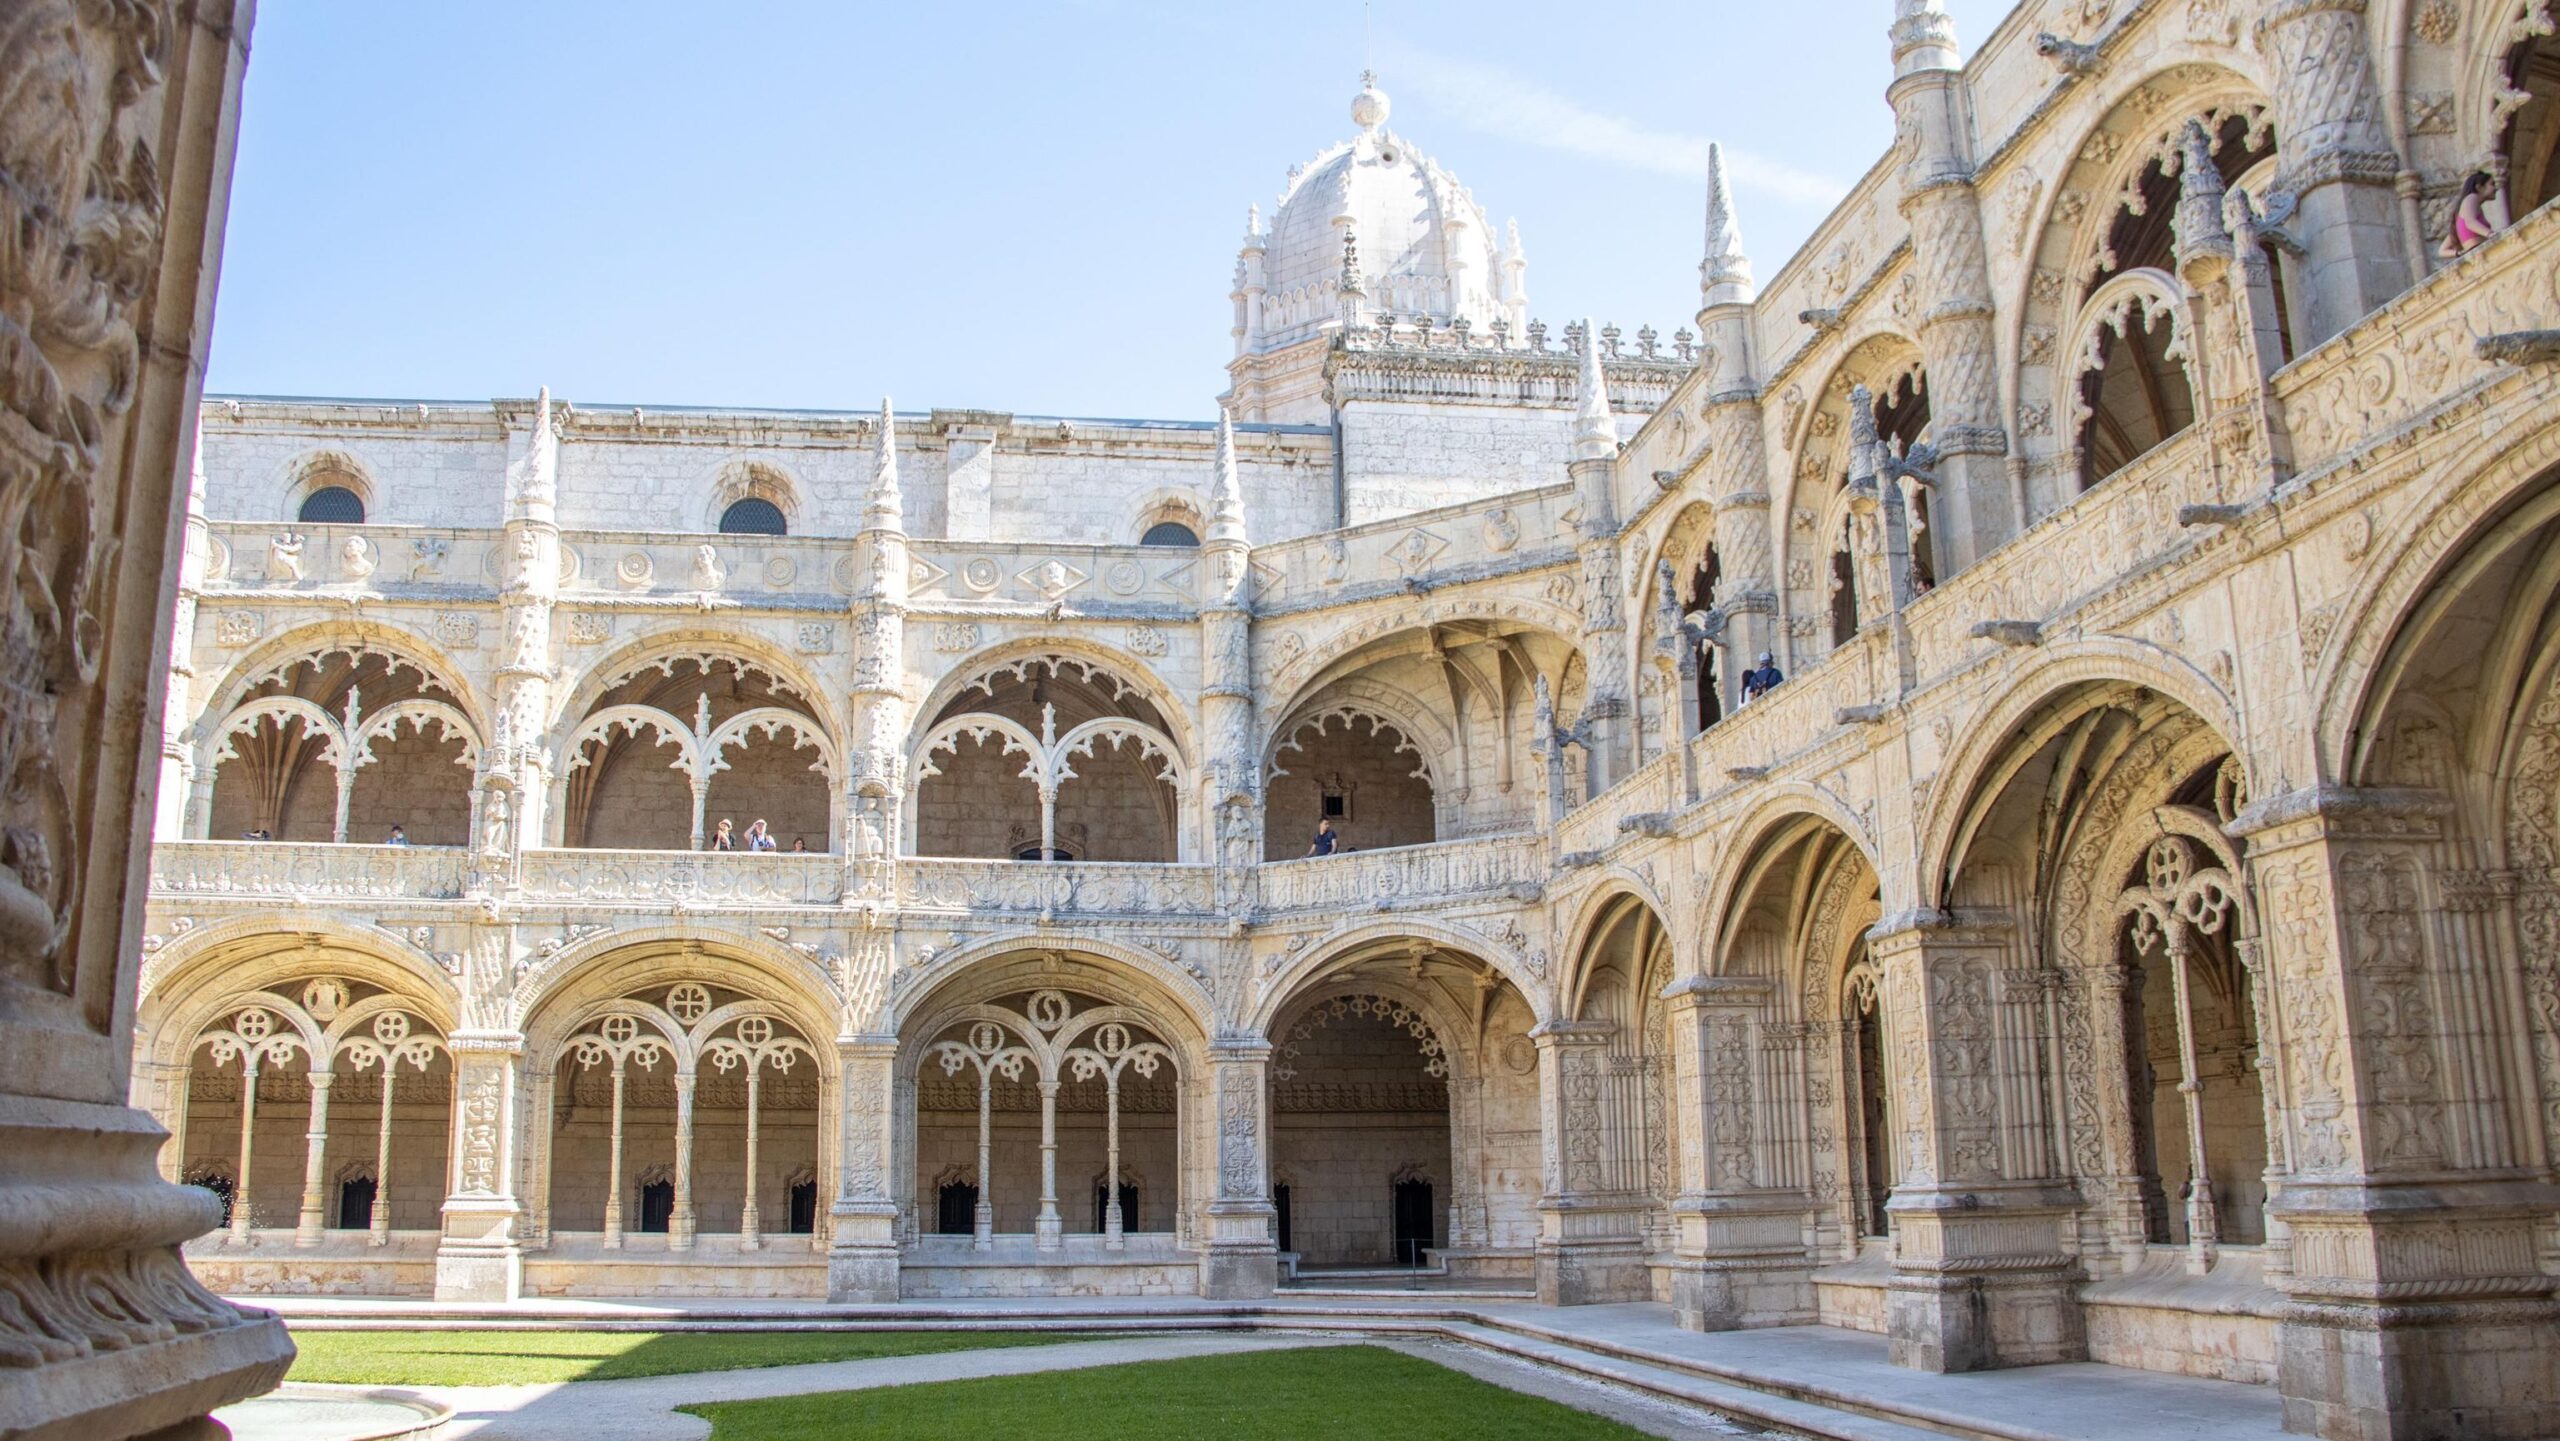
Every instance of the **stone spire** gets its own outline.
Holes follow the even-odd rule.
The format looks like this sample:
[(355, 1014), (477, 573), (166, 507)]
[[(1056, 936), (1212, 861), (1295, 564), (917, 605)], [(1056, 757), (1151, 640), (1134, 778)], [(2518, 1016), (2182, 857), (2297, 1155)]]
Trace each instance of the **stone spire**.
[(1617, 455), (1618, 441), (1614, 419), (1607, 394), (1605, 374), (1601, 361), (1598, 327), (1587, 317), (1582, 324), (1580, 369), (1578, 383), (1579, 402), (1573, 436), (1575, 460), (1609, 459)]
[(1343, 247), (1337, 290), (1341, 326), (1346, 329), (1353, 329), (1365, 324), (1365, 282), (1360, 267), (1356, 235), (1352, 226), (1347, 222), (1342, 225)]
[(1708, 156), (1708, 195), (1705, 225), (1704, 257), (1701, 266), (1702, 308), (1749, 303), (1755, 298), (1755, 284), (1738, 225), (1738, 215), (1727, 176), (1721, 144), (1711, 143)]
[(1248, 544), (1231, 412), (1221, 405), (1216, 456), (1216, 469), (1211, 497), (1211, 511), (1205, 541), (1211, 546)]
[(506, 489), (507, 504), (510, 515), (545, 522), (551, 520), (556, 497), (557, 439), (552, 401), (547, 387), (540, 387), (524, 450), (509, 467)]
[(903, 530), (902, 505), (896, 450), (895, 419), (889, 398), (884, 396), (876, 436), (877, 446), (874, 472), (867, 491), (865, 518), (865, 529)]
[(1889, 30), (1896, 78), (1930, 70), (1952, 70), (1960, 68), (1961, 60), (1954, 23), (1939, 0), (1896, 0), (1895, 18)]
[(1502, 297), (1506, 319), (1515, 331), (1524, 327), (1527, 319), (1528, 294), (1526, 280), (1527, 262), (1517, 220), (1513, 218), (1506, 222), (1504, 244), (1500, 261), (1502, 277)]
[(2194, 283), (2209, 283), (2234, 256), (2234, 243), (2224, 221), (2225, 187), (2220, 168), (2212, 152), (2212, 139), (2201, 122), (2190, 118), (2181, 136), (2182, 164), (2180, 195), (2175, 220), (2176, 252), (2180, 273)]

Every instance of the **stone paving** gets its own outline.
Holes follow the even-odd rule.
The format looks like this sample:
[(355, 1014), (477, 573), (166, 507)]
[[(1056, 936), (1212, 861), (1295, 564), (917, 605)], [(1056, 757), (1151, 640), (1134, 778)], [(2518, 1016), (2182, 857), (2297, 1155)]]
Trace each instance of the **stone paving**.
[[(1709, 1333), (1680, 1330), (1666, 1305), (1632, 1304), (1560, 1308), (1415, 1296), (1293, 1298), (1247, 1303), (1122, 1298), (859, 1306), (749, 1302), (673, 1305), (640, 1301), (528, 1301), (504, 1308), (352, 1298), (263, 1298), (302, 1326), (611, 1326), (665, 1328), (771, 1325), (918, 1329), (1071, 1325), (1081, 1331), (1181, 1332), (1019, 1351), (968, 1352), (635, 1382), (577, 1383), (578, 1411), (599, 1387), (661, 1387), (665, 1405), (730, 1397), (712, 1387), (774, 1387), (735, 1394), (771, 1395), (945, 1378), (940, 1366), (986, 1367), (947, 1375), (999, 1374), (1351, 1337), (1450, 1344), (1517, 1378), (1525, 1367), (1559, 1387), (1608, 1386), (1683, 1408), (1704, 1408), (1751, 1423), (1846, 1441), (1941, 1441), (1948, 1435), (1998, 1441), (2274, 1441), (2285, 1436), (2274, 1389), (2082, 1362), (1944, 1376), (1894, 1367), (1882, 1336), (1825, 1327), (1788, 1327)], [(499, 1400), (532, 1404), (558, 1387), (511, 1387), (480, 1391), (465, 1412), (492, 1415)], [(1571, 1393), (1538, 1391), (1591, 1410)]]

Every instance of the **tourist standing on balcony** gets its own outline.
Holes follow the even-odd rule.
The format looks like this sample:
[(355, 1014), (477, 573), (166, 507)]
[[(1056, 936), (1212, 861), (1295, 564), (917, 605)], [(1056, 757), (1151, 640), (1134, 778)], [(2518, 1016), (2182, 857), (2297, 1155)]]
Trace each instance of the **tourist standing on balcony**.
[(1311, 856), (1331, 855), (1336, 852), (1340, 839), (1335, 831), (1330, 817), (1321, 818), (1307, 854)]
[(804, 837), (796, 837), (789, 850), (794, 854), (802, 854), (808, 852), (808, 847)]
[(401, 847), (407, 847), (409, 843), (402, 825), (395, 823), (391, 828), (385, 844), (390, 846)]
[(778, 842), (770, 835), (767, 821), (761, 817), (751, 822), (745, 834), (746, 849), (752, 852), (770, 852), (779, 850)]
[(1773, 653), (1764, 651), (1758, 656), (1758, 666), (1742, 675), (1742, 700), (1746, 703), (1772, 690), (1783, 681), (1783, 675), (1775, 665)]
[(737, 848), (730, 819), (722, 819), (718, 823), (709, 848), (716, 851), (733, 851)]

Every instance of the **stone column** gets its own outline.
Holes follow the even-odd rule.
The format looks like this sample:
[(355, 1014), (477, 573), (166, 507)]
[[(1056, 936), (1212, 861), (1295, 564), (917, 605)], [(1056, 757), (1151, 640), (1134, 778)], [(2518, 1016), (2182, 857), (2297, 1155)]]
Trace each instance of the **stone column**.
[(1540, 1111), (1546, 1176), (1539, 1204), (1540, 1232), (1534, 1251), (1540, 1303), (1562, 1305), (1649, 1299), (1652, 1286), (1642, 1234), (1648, 1199), (1613, 1185), (1608, 1125), (1610, 1044), (1617, 1027), (1606, 1023), (1550, 1021), (1530, 1032), (1539, 1055)]
[[(512, 885), (521, 851), (542, 845), (550, 832), (548, 748), (541, 741), (549, 719), (549, 690), (553, 674), (552, 615), (560, 584), (561, 546), (555, 511), (560, 418), (546, 388), (538, 397), (508, 471), (505, 521), (498, 549), (500, 617), (490, 735), (483, 748), (474, 837), (483, 872), (498, 890)], [(491, 813), (501, 810), (512, 813), (503, 826)]]
[(335, 1074), (327, 1070), (315, 1070), (308, 1075), (309, 1099), (306, 1138), (306, 1159), (294, 1245), (306, 1249), (320, 1245), (326, 1220), (324, 1165), (326, 1160), (328, 1100)]
[(2431, 793), (2320, 788), (2258, 802), (2228, 828), (2249, 843), (2274, 1009), (2275, 1080), (2285, 1090), (2283, 1152), (2290, 1168), (2269, 1208), (2290, 1230), (2290, 1271), (2271, 1279), (2289, 1302), (2278, 1321), (2278, 1381), (2288, 1429), (2348, 1441), (2433, 1437), (2526, 1438), (2560, 1433), (2560, 1310), (2537, 1250), (2556, 1197), (2537, 1160), (2536, 1118), (2500, 1098), (2533, 1094), (2509, 1039), (2518, 1028), (2483, 1013), (2497, 990), (2479, 927), (2466, 924), (2446, 886), (2444, 798)]
[(1881, 971), (1885, 1068), (1890, 1076), (1903, 1170), (1888, 1207), (1895, 1220), (1895, 1250), (1886, 1308), (1892, 1361), (1915, 1369), (1958, 1372), (2082, 1358), (2086, 1350), (2084, 1323), (2074, 1289), (2083, 1276), (2064, 1239), (2078, 1196), (2014, 1143), (2014, 1127), (2040, 1122), (2043, 1076), (2019, 1059), (2033, 1050), (2013, 1043), (2027, 1008), (2002, 981), (2011, 940), (2006, 923), (1960, 922), (1939, 912), (1887, 917), (1869, 935)]
[(898, 1210), (888, 1178), (893, 1145), (893, 1073), (897, 1044), (895, 1036), (872, 1034), (838, 1039), (841, 1076), (840, 1135), (836, 1198), (832, 1206), (828, 1298), (837, 1303), (884, 1303), (898, 1300)]
[(449, 1301), (512, 1302), (521, 1295), (521, 1209), (516, 1194), (518, 1127), (534, 1120), (547, 1124), (547, 1117), (527, 1118), (519, 1101), (524, 1038), (512, 1030), (458, 1030), (449, 1038), (455, 1073), (453, 1188), (442, 1205), (442, 1237), (436, 1256), (436, 1299)]
[(1671, 1293), (1675, 1317), (1686, 1330), (1724, 1330), (1751, 1326), (1810, 1324), (1818, 1318), (1804, 1237), (1812, 1201), (1800, 1188), (1784, 1186), (1775, 1166), (1764, 1165), (1775, 1118), (1770, 1093), (1785, 1089), (1783, 1077), (1767, 1073), (1763, 1020), (1776, 995), (1775, 982), (1755, 977), (1694, 977), (1675, 983), (1668, 995), (1680, 1174), (1673, 1209), (1677, 1235)]
[(875, 430), (875, 459), (857, 551), (863, 560), (862, 578), (851, 605), (847, 833), (843, 840), (847, 866), (846, 905), (879, 908), (896, 903), (896, 860), (904, 830), (904, 748), (910, 708), (904, 693), (903, 645), (910, 562), (903, 524), (894, 412), (885, 398)]
[(676, 1097), (675, 1149), (668, 1247), (671, 1252), (693, 1249), (696, 1231), (696, 1210), (693, 1197), (692, 1174), (694, 1099), (697, 1077), (689, 1071), (679, 1071), (674, 1078)]
[(1234, 1034), (1220, 1036), (1211, 1046), (1206, 1084), (1214, 1111), (1215, 1192), (1207, 1208), (1208, 1235), (1201, 1263), (1201, 1295), (1215, 1299), (1247, 1299), (1271, 1295), (1278, 1282), (1278, 1252), (1273, 1230), (1276, 1214), (1269, 1187), (1269, 1119), (1266, 1106), (1266, 1075), (1271, 1045), (1257, 1036)]
[(2321, 344), (2405, 290), (2413, 279), (2413, 258), (2403, 252), (2396, 182), (2401, 163), (2390, 147), (2365, 21), (2368, 0), (2273, 0), (2259, 24), (2276, 89), (2274, 99), (2282, 167), (2277, 183), (2298, 197), (2297, 219), (2288, 227), (2306, 246), (2299, 288), (2309, 332), (2296, 338), (2303, 350)]
[(740, 1232), (741, 1250), (751, 1251), (761, 1249), (760, 1221), (757, 1190), (757, 1170), (759, 1159), (760, 1056), (751, 1054), (746, 1062), (747, 1096), (745, 1173)]
[(0, 502), (13, 517), (7, 654), (0, 658), (0, 769), (19, 779), (0, 809), (11, 843), (0, 874), (0, 1156), (0, 1293), (11, 1297), (0, 1335), (9, 1362), (0, 1392), (0, 1431), (91, 1440), (218, 1431), (201, 1417), (279, 1382), (293, 1351), (277, 1319), (215, 1298), (189, 1274), (178, 1247), (218, 1225), (218, 1203), (156, 1173), (165, 1131), (130, 1103), (133, 1015), (143, 927), (141, 847), (158, 804), (183, 486), (193, 445), (253, 6), (222, 0), (152, 7), (0, 1), (0, 55), (14, 100), (0, 137), (0, 221), (11, 238), (0, 272), (11, 327), (11, 384), (0, 398)]
[(2000, 375), (1982, 215), (1971, 177), (1974, 166), (1965, 77), (1957, 61), (1951, 26), (1940, 16), (1896, 32), (1897, 77), (1886, 91), (1905, 145), (1899, 208), (1910, 227), (1920, 306), (1916, 337), (1923, 353), (1931, 416), (1930, 439), (1939, 455), (1931, 521), (1939, 581), (2006, 541), (2024, 521), (2013, 513), (2006, 461), (2008, 442), (2001, 420)]
[(1053, 1077), (1045, 1077), (1037, 1083), (1041, 1098), (1041, 1187), (1034, 1227), (1036, 1249), (1057, 1250), (1063, 1245), (1063, 1221), (1056, 1192), (1056, 1099), (1062, 1083)]
[(165, 709), (162, 716), (161, 763), (157, 811), (153, 833), (158, 839), (184, 839), (192, 834), (189, 817), (196, 774), (193, 741), (194, 682), (193, 641), (199, 599), (210, 557), (211, 541), (204, 510), (204, 479), (200, 433), (194, 442), (186, 500), (176, 604), (173, 620)]

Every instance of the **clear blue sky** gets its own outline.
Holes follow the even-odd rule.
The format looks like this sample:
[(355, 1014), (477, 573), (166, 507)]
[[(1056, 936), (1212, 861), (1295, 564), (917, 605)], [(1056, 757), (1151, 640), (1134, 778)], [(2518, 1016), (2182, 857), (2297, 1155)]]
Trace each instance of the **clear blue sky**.
[[(1704, 141), (1720, 138), (1734, 154), (1745, 237), (1766, 278), (1889, 141), (1887, 0), (1692, 1), (1644, 6), (1371, 0), (1240, 6), (1144, 0), (969, 4), (452, 0), (421, 5), (265, 0), (255, 32), (210, 377), (214, 390), (269, 394), (475, 399), (551, 388), (576, 402), (863, 408), (889, 392), (903, 409), (978, 407), (1028, 414), (1201, 418), (1225, 383), (1231, 265), (1248, 203), (1270, 204), (1289, 166), (1353, 132), (1346, 112), (1366, 50), (1394, 104), (1391, 126), (1457, 174), (1497, 220), (1517, 216), (1529, 255), (1532, 311), (1559, 326), (1579, 314), (1671, 332), (1695, 311)], [(2006, 0), (1949, 0), (1968, 45), (2005, 14)]]

